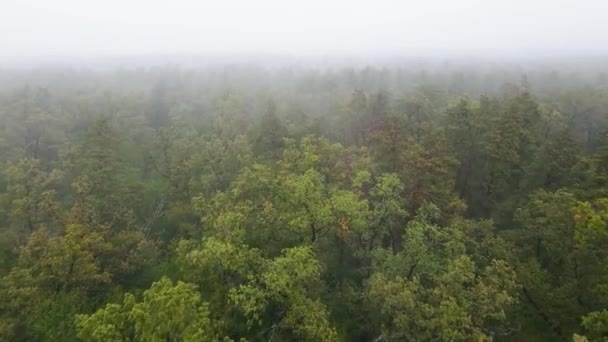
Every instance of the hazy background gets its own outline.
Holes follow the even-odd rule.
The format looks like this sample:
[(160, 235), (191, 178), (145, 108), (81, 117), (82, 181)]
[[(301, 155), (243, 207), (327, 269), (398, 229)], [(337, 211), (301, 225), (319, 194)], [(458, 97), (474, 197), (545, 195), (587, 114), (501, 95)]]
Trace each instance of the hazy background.
[(312, 0), (302, 1), (268, 0), (247, 1), (243, 0), (206, 1), (184, 0), (163, 1), (147, 0), (116, 0), (94, 1), (70, 0), (3, 0), (0, 15), (0, 60), (4, 64), (23, 63), (28, 61), (77, 60), (147, 56), (170, 58), (178, 56), (288, 56), (293, 57), (344, 56), (373, 57), (384, 56), (471, 56), (494, 57), (596, 56), (608, 53), (608, 0), (515, 0), (507, 1), (469, 0), (459, 1), (437, 0), (412, 1), (384, 0), (365, 1), (341, 0)]

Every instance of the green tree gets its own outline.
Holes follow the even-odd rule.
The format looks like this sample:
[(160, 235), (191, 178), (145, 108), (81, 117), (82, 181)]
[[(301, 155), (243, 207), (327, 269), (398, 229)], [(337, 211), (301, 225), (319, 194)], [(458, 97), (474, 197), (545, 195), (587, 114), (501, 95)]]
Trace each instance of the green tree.
[(182, 282), (174, 284), (167, 278), (162, 278), (143, 293), (143, 300), (138, 303), (132, 294), (126, 294), (122, 304), (110, 304), (90, 315), (76, 315), (76, 321), (78, 337), (85, 341), (188, 341), (221, 340), (215, 333), (213, 324), (210, 319), (207, 307), (194, 285)]
[(562, 337), (569, 337), (578, 327), (578, 318), (587, 312), (599, 309), (605, 304), (606, 298), (602, 293), (602, 283), (606, 276), (605, 253), (599, 245), (606, 242), (606, 225), (602, 216), (606, 206), (605, 200), (601, 200), (596, 203), (599, 209), (594, 209), (590, 203), (577, 201), (574, 195), (563, 190), (559, 190), (553, 193), (538, 191), (531, 196), (528, 204), (516, 212), (516, 220), (521, 227), (511, 232), (519, 261), (516, 269), (521, 283), (526, 311), (521, 314), (531, 318), (526, 323), (535, 323), (540, 329)]

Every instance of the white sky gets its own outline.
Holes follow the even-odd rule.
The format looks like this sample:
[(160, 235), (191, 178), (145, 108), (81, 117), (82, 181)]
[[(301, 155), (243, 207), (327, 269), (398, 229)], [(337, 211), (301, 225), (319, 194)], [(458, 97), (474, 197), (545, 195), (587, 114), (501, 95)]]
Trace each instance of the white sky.
[(213, 1), (201, 0), (0, 0), (0, 57), (38, 56), (78, 56), (205, 53), (222, 54), (240, 53), (273, 54), (344, 54), (405, 53), (409, 52), (499, 55), (608, 53), (608, 0), (376, 0), (368, 1), (346, 0), (217, 0)]

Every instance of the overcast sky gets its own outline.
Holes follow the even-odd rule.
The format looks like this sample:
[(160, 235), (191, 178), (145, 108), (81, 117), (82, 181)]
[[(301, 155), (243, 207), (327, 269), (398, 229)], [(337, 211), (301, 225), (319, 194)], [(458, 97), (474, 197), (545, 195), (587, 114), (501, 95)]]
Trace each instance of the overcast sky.
[(364, 54), (406, 54), (410, 52), (434, 54), (450, 53), (470, 55), (584, 54), (602, 54), (608, 52), (608, 0), (376, 0), (368, 1), (346, 0), (165, 0), (0, 0), (0, 57), (89, 56), (147, 54), (286, 54), (299, 55)]

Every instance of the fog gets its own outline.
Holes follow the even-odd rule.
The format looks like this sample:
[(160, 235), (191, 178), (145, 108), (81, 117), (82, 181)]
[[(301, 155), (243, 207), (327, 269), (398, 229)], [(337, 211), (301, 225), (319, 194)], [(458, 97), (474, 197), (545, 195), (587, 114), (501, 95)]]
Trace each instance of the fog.
[(503, 57), (596, 56), (608, 53), (608, 2), (600, 0), (534, 0), (491, 1), (473, 0), (456, 1), (438, 0), (413, 1), (393, 0), (360, 1), (344, 0), (327, 1), (322, 0), (296, 1), (274, 0), (245, 1), (241, 0), (209, 1), (180, 0), (170, 1), (132, 0), (81, 1), (75, 0), (42, 1), (38, 0), (4, 0), (0, 17), (0, 60), (4, 63), (49, 60), (86, 60), (92, 58), (121, 58), (131, 56), (203, 56), (210, 57), (231, 56), (288, 56), (292, 57), (351, 56), (374, 58), (380, 56), (426, 56)]

